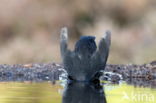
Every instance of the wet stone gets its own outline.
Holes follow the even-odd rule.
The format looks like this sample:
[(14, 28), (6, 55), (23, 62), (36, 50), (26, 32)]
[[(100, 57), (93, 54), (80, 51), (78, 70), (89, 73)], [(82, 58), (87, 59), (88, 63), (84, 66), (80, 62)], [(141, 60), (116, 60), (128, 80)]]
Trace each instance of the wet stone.
[(150, 63), (153, 67), (155, 65), (156, 67), (156, 61), (153, 61)]

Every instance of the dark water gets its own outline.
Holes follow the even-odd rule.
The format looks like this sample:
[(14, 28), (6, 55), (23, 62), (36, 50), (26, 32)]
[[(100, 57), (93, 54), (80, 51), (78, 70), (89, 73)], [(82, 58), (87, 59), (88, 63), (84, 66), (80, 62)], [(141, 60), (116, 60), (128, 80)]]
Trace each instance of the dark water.
[(68, 84), (62, 83), (58, 81), (54, 83), (48, 82), (41, 82), (37, 83), (31, 82), (1, 82), (0, 85), (0, 103), (155, 103), (156, 101), (156, 89), (152, 88), (144, 87), (138, 87), (131, 85), (126, 84), (128, 83), (123, 82), (118, 84), (106, 83), (101, 86), (99, 85), (95, 85), (84, 83), (76, 83)]

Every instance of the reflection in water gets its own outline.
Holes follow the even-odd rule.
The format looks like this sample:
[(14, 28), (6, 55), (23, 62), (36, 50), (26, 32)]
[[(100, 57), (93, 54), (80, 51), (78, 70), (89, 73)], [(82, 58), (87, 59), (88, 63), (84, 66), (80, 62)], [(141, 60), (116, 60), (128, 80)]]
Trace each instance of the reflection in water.
[[(56, 80), (56, 84), (54, 84), (50, 82), (0, 82), (0, 103), (106, 103), (106, 99), (108, 103), (155, 103), (156, 99), (156, 89), (152, 88), (148, 88), (138, 87), (139, 86), (134, 87), (133, 85), (129, 85), (125, 82), (122, 83), (118, 85), (119, 84), (105, 83), (104, 86), (104, 91), (101, 86), (89, 84), (79, 83), (75, 83), (69, 84), (64, 88), (61, 86), (59, 81), (57, 82)], [(63, 88), (64, 90), (63, 96), (62, 97), (62, 92)]]
[(106, 103), (106, 100), (104, 92), (103, 87), (99, 85), (90, 84), (82, 83), (70, 83), (69, 85), (68, 83), (63, 94), (63, 99), (62, 103)]

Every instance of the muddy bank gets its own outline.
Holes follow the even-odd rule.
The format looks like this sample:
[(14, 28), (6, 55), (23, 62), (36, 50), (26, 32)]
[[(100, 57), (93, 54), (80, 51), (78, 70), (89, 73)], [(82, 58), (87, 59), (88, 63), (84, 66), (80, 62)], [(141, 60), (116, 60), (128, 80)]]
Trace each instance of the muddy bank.
[[(65, 72), (62, 65), (53, 63), (45, 63), (47, 64), (41, 63), (35, 64), (28, 64), (22, 65), (24, 64), (6, 65), (0, 65), (0, 81), (53, 81), (58, 80), (60, 75)], [(108, 64), (106, 67), (105, 71), (108, 72), (114, 73), (113, 75), (109, 75), (111, 76), (111, 80), (115, 82), (121, 80), (121, 79), (117, 74), (121, 75), (123, 80), (131, 80), (133, 77), (133, 81), (135, 79), (142, 79), (147, 81), (152, 81), (156, 79), (156, 61), (154, 61), (152, 62), (147, 64), (139, 65), (130, 64), (126, 65), (118, 65)]]
[(62, 66), (57, 64), (51, 63), (43, 64), (45, 63), (40, 63), (36, 64), (28, 64), (22, 65), (24, 64), (7, 65), (6, 64), (4, 65), (0, 65), (0, 81), (52, 81), (57, 80), (59, 79), (59, 75), (64, 72), (63, 71)]
[(107, 71), (117, 73), (122, 75), (123, 79), (132, 78), (142, 78), (148, 80), (156, 79), (156, 61), (154, 61), (152, 62), (147, 64), (139, 65), (134, 64), (120, 65), (110, 65), (112, 64), (107, 65), (106, 69), (104, 70)]

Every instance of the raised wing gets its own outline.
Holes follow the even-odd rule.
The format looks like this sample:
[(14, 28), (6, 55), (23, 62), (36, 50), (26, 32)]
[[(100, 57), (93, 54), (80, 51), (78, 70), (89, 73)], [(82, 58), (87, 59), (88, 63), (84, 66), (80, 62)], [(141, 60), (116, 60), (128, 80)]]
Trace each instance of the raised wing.
[(63, 59), (65, 55), (65, 54), (68, 50), (68, 31), (66, 27), (64, 27), (61, 29), (60, 36), (60, 45), (61, 55)]
[(96, 52), (95, 53), (92, 57), (92, 64), (91, 62), (92, 66), (92, 69), (93, 67), (92, 71), (95, 72), (95, 73), (101, 71), (99, 70), (104, 70), (107, 60), (109, 53), (109, 51), (111, 43), (111, 33), (108, 31), (107, 31), (100, 41)]
[(111, 43), (111, 32), (110, 31), (106, 31), (105, 35), (103, 36), (99, 43), (98, 50), (100, 56), (102, 61), (102, 63), (106, 63), (107, 62), (108, 54), (109, 56), (109, 51)]

